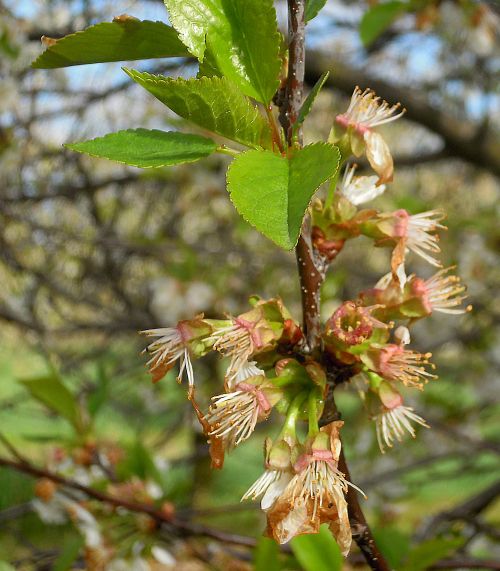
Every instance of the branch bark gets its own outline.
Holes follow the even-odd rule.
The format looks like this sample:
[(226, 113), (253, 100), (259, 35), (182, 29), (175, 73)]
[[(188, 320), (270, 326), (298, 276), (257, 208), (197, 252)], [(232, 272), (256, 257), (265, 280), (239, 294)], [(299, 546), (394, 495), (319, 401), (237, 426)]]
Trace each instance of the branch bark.
[[(289, 148), (294, 144), (293, 131), (303, 99), (305, 68), (305, 0), (288, 0), (288, 33), (289, 49), (288, 72), (283, 103), (280, 112), (280, 122), (284, 130)], [(308, 221), (306, 218), (296, 249), (296, 254), (300, 280), (302, 306), (304, 321), (304, 330), (309, 350), (313, 350), (318, 345), (319, 335), (319, 291), (324, 278), (324, 271), (314, 253), (311, 240), (311, 234)], [(302, 133), (300, 127), (295, 134), (298, 144), (302, 146)]]
[[(302, 138), (300, 129), (295, 133), (296, 141), (294, 139), (294, 126), (302, 103), (305, 72), (305, 0), (288, 0), (288, 40), (289, 50), (288, 73), (283, 102), (280, 114), (280, 121), (286, 135), (288, 146), (292, 147), (296, 142), (302, 146)], [(296, 254), (300, 279), (303, 316), (303, 326), (309, 352), (320, 352), (320, 290), (327, 269), (326, 264), (315, 251), (312, 244), (310, 222), (306, 216), (296, 249)], [(359, 503), (356, 491), (350, 487), (346, 497), (353, 538), (373, 571), (389, 571), (389, 567), (377, 546)], [(351, 480), (349, 471), (342, 449), (338, 468)], [(331, 397), (330, 407), (325, 407), (325, 415), (337, 414), (335, 402)], [(334, 383), (329, 390), (334, 390)]]

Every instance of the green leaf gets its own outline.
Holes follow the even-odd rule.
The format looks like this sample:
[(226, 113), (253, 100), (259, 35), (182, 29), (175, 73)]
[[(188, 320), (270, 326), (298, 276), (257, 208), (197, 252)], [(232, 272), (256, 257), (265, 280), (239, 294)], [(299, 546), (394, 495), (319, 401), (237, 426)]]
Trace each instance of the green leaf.
[(280, 40), (273, 0), (197, 0), (165, 0), (172, 24), (191, 53), (202, 62), (204, 58), (206, 47), (210, 47), (219, 70), (246, 94), (265, 104), (269, 103), (277, 89), (281, 63), (279, 57)]
[(318, 534), (296, 536), (290, 543), (292, 550), (301, 567), (306, 571), (341, 571), (343, 563), (343, 558), (336, 542), (327, 526), (322, 525)]
[(56, 68), (87, 64), (155, 58), (184, 57), (190, 54), (179, 39), (174, 29), (161, 22), (141, 21), (134, 18), (130, 18), (122, 21), (104, 22), (64, 37), (58, 40), (44, 52), (33, 62), (32, 67), (42, 69)]
[(360, 23), (360, 36), (364, 45), (368, 46), (376, 40), (394, 21), (398, 16), (408, 8), (408, 4), (399, 0), (393, 0), (383, 4), (378, 4), (369, 9), (364, 15)]
[(85, 543), (83, 537), (76, 537), (65, 541), (60, 554), (57, 558), (52, 567), (52, 571), (67, 571), (73, 568), (73, 564), (77, 559)]
[(0, 561), (0, 571), (15, 571), (15, 568), (5, 561)]
[(297, 242), (305, 212), (313, 195), (320, 185), (333, 176), (338, 168), (340, 156), (338, 149), (332, 145), (325, 143), (316, 143), (295, 151), (291, 158), (286, 158), (268, 151), (251, 150), (238, 156), (229, 167), (227, 177), (228, 187), (233, 203), (242, 217), (279, 246), (288, 250), (292, 249)]
[(396, 527), (384, 525), (383, 527), (373, 530), (376, 542), (389, 563), (393, 569), (401, 569), (403, 559), (409, 551), (410, 541), (409, 536)]
[(316, 83), (304, 101), (299, 112), (297, 120), (295, 124), (296, 127), (300, 126), (304, 121), (307, 116), (311, 110), (315, 100), (327, 79), (329, 75), (329, 71), (325, 71), (321, 76)]
[(132, 166), (143, 168), (154, 168), (196, 161), (208, 156), (216, 151), (217, 145), (210, 139), (196, 135), (176, 132), (168, 132), (157, 130), (137, 129), (135, 130), (126, 130), (108, 134), (102, 137), (87, 141), (64, 145), (69, 149), (96, 157), (109, 159)]
[(75, 428), (78, 431), (82, 430), (83, 426), (79, 407), (75, 397), (60, 380), (56, 374), (52, 374), (18, 381), (30, 392), (31, 396), (55, 413), (69, 421)]
[(313, 19), (325, 5), (327, 0), (306, 0), (306, 9), (305, 18), (306, 22), (307, 22)]
[(202, 62), (199, 63), (199, 70), (196, 78), (207, 77), (221, 77), (223, 75), (218, 67), (215, 57), (210, 49), (205, 51), (205, 56)]
[(279, 559), (279, 548), (275, 541), (265, 537), (261, 537), (254, 552), (255, 557), (253, 571), (278, 571), (282, 568)]
[(263, 117), (247, 97), (240, 93), (230, 81), (224, 78), (214, 77), (203, 77), (196, 79), (171, 78), (125, 69), (128, 75), (176, 113), (187, 120), (203, 128), (248, 146), (256, 148), (261, 147), (272, 148), (272, 136), (269, 126)]
[(203, 61), (206, 47), (206, 37), (210, 28), (210, 23), (214, 13), (219, 12), (219, 19), (221, 15), (221, 0), (214, 0), (210, 2), (209, 0), (164, 0), (165, 5), (169, 13), (169, 20), (178, 33), (180, 38), (189, 51), (200, 61)]
[(97, 375), (95, 389), (87, 396), (87, 409), (91, 417), (95, 417), (97, 414), (107, 402), (109, 395), (111, 383), (111, 378), (107, 375), (105, 366), (103, 361), (98, 361), (96, 365), (97, 371)]
[(440, 560), (448, 556), (464, 544), (464, 538), (458, 538), (448, 539), (438, 538), (426, 541), (414, 548), (409, 554), (405, 565), (404, 566), (405, 571), (425, 571), (435, 563)]

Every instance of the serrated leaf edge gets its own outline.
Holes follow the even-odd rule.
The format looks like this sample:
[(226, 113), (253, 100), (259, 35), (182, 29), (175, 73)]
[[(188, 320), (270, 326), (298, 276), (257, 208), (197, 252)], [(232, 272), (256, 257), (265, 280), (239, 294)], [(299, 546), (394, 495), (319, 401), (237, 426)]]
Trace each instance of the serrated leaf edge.
[[(229, 175), (231, 168), (235, 161), (233, 160), (229, 166), (226, 173), (226, 185), (230, 200), (239, 215), (258, 232), (270, 240), (279, 247), (288, 251), (292, 251), (296, 246), (300, 237), (300, 230), (295, 242), (292, 243), (290, 239), (291, 246), (284, 248), (283, 245), (278, 242), (258, 229), (253, 222), (247, 219), (247, 217), (240, 212), (233, 200), (229, 182)], [(314, 196), (322, 184), (326, 183), (331, 178), (336, 175), (340, 167), (340, 152), (337, 146), (330, 143), (319, 141), (321, 142), (312, 143), (297, 150), (314, 147), (328, 147), (334, 149), (338, 158), (337, 165), (333, 173), (317, 186), (312, 193), (309, 201), (302, 218), (302, 225), (306, 215)], [(274, 154), (278, 157), (289, 161), (291, 157), (284, 157), (275, 153)], [(251, 149), (247, 152), (257, 151), (260, 149)], [(271, 151), (263, 149), (261, 152), (271, 152)]]
[[(185, 84), (192, 83), (201, 83), (210, 84), (219, 83), (223, 88), (225, 83), (234, 89), (243, 100), (245, 100), (249, 107), (253, 109), (258, 116), (262, 118), (262, 127), (267, 128), (271, 139), (271, 131), (269, 126), (257, 107), (253, 104), (251, 99), (239, 90), (236, 84), (228, 78), (224, 76), (206, 76), (186, 78), (178, 77), (169, 77), (159, 74), (154, 74), (147, 72), (142, 72), (130, 68), (122, 67), (122, 70), (134, 81), (143, 87), (140, 76), (148, 76), (145, 81), (151, 81), (157, 83), (163, 82), (168, 83), (184, 82)], [(253, 150), (270, 150), (269, 148), (262, 146), (262, 144), (251, 145), (236, 139), (232, 139), (226, 135), (207, 129), (207, 131), (212, 132), (219, 136), (229, 140), (233, 140)], [(260, 141), (264, 140), (264, 130), (260, 131)], [(185, 120), (196, 125), (195, 121)]]
[[(84, 143), (90, 143), (95, 141), (104, 139), (115, 134), (127, 132), (134, 133), (138, 131), (154, 131), (162, 133), (177, 133), (177, 131), (164, 131), (157, 129), (152, 129), (139, 128), (135, 129), (127, 129), (118, 131), (88, 140), (63, 144), (63, 147), (75, 152), (87, 155), (96, 158), (106, 160), (125, 165), (143, 169), (152, 169), (169, 167), (178, 164), (185, 164), (195, 162), (205, 157), (203, 157), (180, 161), (174, 164), (169, 164), (154, 166), (140, 166), (131, 162), (126, 162), (122, 160), (108, 158), (91, 152), (78, 149), (74, 146)], [(188, 134), (189, 135), (196, 136), (211, 141), (211, 139), (200, 135)], [(214, 142), (214, 153), (216, 150), (217, 144)]]
[[(55, 51), (51, 49), (64, 40), (78, 36), (86, 33), (90, 30), (104, 25), (106, 26), (115, 24), (124, 26), (126, 24), (121, 24), (118, 22), (100, 22), (87, 27), (87, 28), (77, 31), (57, 39), (55, 44), (46, 48), (43, 52), (38, 55), (35, 60), (31, 63), (30, 67), (34, 69), (58, 69), (56, 68), (51, 68), (39, 67), (36, 65), (48, 52)], [(186, 49), (186, 53), (190, 53), (185, 45), (180, 38), (176, 30), (172, 27), (159, 20), (139, 20), (138, 23), (160, 24), (174, 31), (178, 35), (179, 40)], [(161, 59), (168, 56), (162, 56), (162, 58), (155, 57), (154, 59)], [(172, 57), (183, 57), (178, 55), (177, 55)], [(95, 62), (98, 63), (108, 63), (106, 62)], [(116, 60), (120, 62), (124, 60)], [(143, 59), (150, 59), (148, 58), (140, 58)], [(87, 65), (93, 65), (92, 63)]]

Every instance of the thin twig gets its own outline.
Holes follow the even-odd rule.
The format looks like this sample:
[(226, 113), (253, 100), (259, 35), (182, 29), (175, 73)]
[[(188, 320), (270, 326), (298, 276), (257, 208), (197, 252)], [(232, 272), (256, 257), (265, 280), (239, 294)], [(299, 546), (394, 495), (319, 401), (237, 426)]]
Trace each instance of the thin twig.
[(62, 486), (82, 492), (88, 497), (112, 506), (124, 508), (132, 512), (147, 514), (159, 524), (163, 525), (182, 535), (191, 536), (201, 536), (211, 538), (222, 542), (249, 547), (254, 547), (257, 543), (256, 539), (252, 537), (239, 535), (211, 528), (205, 525), (191, 522), (180, 519), (160, 511), (153, 505), (125, 500), (83, 485), (77, 482), (45, 469), (37, 467), (27, 462), (19, 462), (0, 457), (0, 465), (38, 478), (46, 478)]

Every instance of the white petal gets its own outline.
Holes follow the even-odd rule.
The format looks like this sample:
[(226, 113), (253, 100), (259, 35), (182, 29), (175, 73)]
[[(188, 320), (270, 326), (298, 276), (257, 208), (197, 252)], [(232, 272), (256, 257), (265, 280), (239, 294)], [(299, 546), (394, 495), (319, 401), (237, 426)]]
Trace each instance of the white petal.
[(266, 491), (261, 501), (261, 508), (264, 510), (270, 509), (277, 499), (283, 492), (292, 478), (291, 474), (287, 472), (282, 472), (279, 478), (270, 485)]
[(162, 547), (156, 546), (152, 546), (151, 552), (154, 558), (160, 563), (164, 565), (169, 565), (171, 566), (176, 564), (176, 560), (169, 551)]
[(372, 131), (365, 132), (364, 138), (366, 145), (366, 155), (369, 162), (373, 169), (379, 176), (379, 181), (382, 182), (391, 181), (393, 174), (393, 160), (388, 146), (381, 135)]
[(46, 502), (37, 499), (32, 500), (32, 507), (42, 521), (48, 524), (57, 524), (55, 525), (66, 523), (68, 519), (67, 513), (63, 505), (56, 499)]
[(374, 199), (385, 191), (386, 186), (383, 184), (377, 186), (378, 177), (374, 176), (368, 177), (364, 176), (352, 178), (349, 183), (342, 186), (341, 189), (342, 194), (354, 205), (359, 205)]

